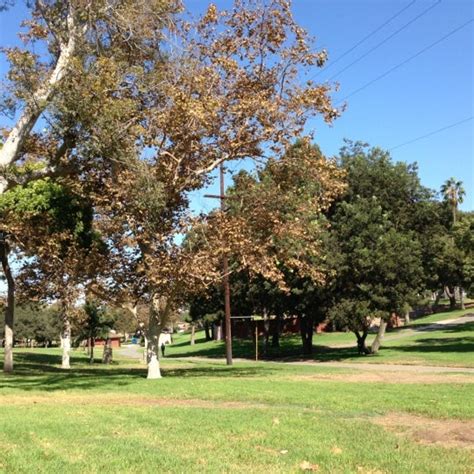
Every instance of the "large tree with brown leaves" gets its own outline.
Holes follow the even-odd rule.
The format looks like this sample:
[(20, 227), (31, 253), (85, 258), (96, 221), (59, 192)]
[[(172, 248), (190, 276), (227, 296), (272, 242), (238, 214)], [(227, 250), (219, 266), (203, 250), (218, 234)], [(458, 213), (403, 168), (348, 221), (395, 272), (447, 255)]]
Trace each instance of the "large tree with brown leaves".
[[(0, 161), (3, 167), (2, 190), (41, 176), (68, 176), (78, 181), (93, 203), (97, 223), (111, 245), (111, 274), (118, 276), (115, 284), (134, 295), (141, 294), (151, 304), (149, 328), (149, 378), (159, 377), (157, 346), (159, 333), (183, 288), (215, 278), (212, 261), (178, 246), (174, 237), (183, 231), (189, 192), (206, 184), (213, 170), (222, 162), (244, 158), (261, 159), (284, 150), (302, 131), (309, 116), (320, 115), (329, 123), (339, 114), (330, 101), (331, 86), (298, 81), (305, 70), (325, 64), (325, 51), (314, 52), (306, 33), (293, 19), (289, 2), (282, 0), (263, 2), (237, 0), (231, 10), (221, 12), (212, 4), (198, 21), (187, 21), (179, 15), (180, 1), (162, 0), (132, 2), (123, 0), (91, 2), (80, 0), (61, 2), (45, 1), (33, 2), (32, 16), (27, 25), (25, 49), (8, 51), (10, 62), (10, 98), (23, 105), (21, 117), (12, 130), (6, 130)], [(33, 44), (46, 43), (49, 58), (38, 57), (33, 52)], [(44, 117), (45, 131), (34, 128)]]

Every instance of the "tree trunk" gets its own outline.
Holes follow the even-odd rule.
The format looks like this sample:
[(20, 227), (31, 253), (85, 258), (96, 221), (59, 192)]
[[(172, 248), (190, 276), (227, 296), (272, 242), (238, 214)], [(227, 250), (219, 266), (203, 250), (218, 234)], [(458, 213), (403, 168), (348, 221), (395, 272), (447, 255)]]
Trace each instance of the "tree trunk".
[(357, 338), (357, 342), (358, 352), (361, 355), (366, 355), (370, 353), (370, 351), (366, 346), (366, 338), (368, 334), (368, 330), (364, 330), (362, 334), (358, 334), (360, 333), (356, 331), (355, 334)]
[(450, 310), (454, 310), (456, 307), (456, 301), (455, 288), (446, 286), (445, 289), (446, 295), (448, 296), (450, 304)]
[(208, 341), (212, 340), (211, 332), (209, 327), (209, 323), (205, 322), (204, 325), (205, 336), (205, 340)]
[(371, 347), (370, 353), (375, 354), (377, 354), (379, 350), (386, 331), (387, 325), (388, 324), (386, 320), (382, 319), (381, 319), (378, 332), (376, 337)]
[(310, 316), (305, 316), (300, 318), (300, 331), (302, 340), (303, 352), (304, 355), (311, 355), (312, 353), (313, 326), (313, 318)]
[(405, 326), (410, 324), (411, 320), (410, 319), (410, 312), (408, 309), (405, 314)]
[(14, 318), (15, 290), (15, 284), (8, 258), (9, 250), (8, 245), (5, 241), (0, 244), (0, 257), (3, 270), (7, 283), (7, 304), (5, 310), (4, 348), (4, 373), (11, 373), (13, 370), (13, 355), (14, 333), (13, 334)]
[(195, 325), (193, 322), (191, 325), (191, 332), (190, 341), (190, 345), (195, 345)]
[(63, 309), (62, 322), (63, 324), (61, 336), (62, 358), (62, 363), (61, 367), (64, 369), (70, 369), (70, 361), (71, 339), (71, 326), (70, 321), (65, 308)]
[(264, 330), (264, 334), (263, 353), (266, 358), (268, 355), (269, 340), (270, 334), (269, 329), (270, 331), (270, 321), (266, 310), (263, 311), (264, 323), (263, 322)]
[(147, 364), (148, 360), (147, 359), (148, 338), (146, 334), (144, 334), (144, 349), (142, 357), (142, 363)]
[(159, 359), (159, 337), (163, 328), (168, 322), (171, 299), (168, 297), (161, 297), (154, 295), (151, 301), (149, 323), (148, 327), (147, 356), (148, 372), (147, 379), (157, 379), (161, 378), (161, 375)]
[(147, 364), (148, 368), (147, 379), (157, 379), (161, 378), (161, 375), (159, 359), (159, 337), (161, 332), (161, 328), (158, 320), (156, 319), (159, 317), (151, 312), (150, 317), (146, 350)]
[(462, 287), (459, 287), (460, 303), (460, 309), (463, 310), (465, 309), (464, 296), (464, 291)]
[(90, 346), (89, 359), (89, 363), (92, 364), (94, 363), (94, 352), (95, 342), (95, 338), (91, 337), (90, 338)]
[(113, 351), (112, 347), (111, 340), (108, 336), (105, 342), (102, 360), (103, 365), (104, 364), (110, 364), (112, 361), (113, 355)]
[(280, 346), (280, 336), (281, 330), (282, 318), (281, 314), (277, 313), (275, 322), (274, 329), (272, 336), (272, 347), (277, 348), (281, 347)]
[(220, 324), (214, 324), (214, 340), (219, 341), (223, 340), (223, 336), (222, 325)]

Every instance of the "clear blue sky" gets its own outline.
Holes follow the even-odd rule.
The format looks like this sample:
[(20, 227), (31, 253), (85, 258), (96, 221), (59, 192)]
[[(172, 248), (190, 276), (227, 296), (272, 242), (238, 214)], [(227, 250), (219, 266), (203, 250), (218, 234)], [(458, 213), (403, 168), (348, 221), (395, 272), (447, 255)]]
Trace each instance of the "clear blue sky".
[[(347, 112), (330, 127), (318, 120), (312, 121), (308, 129), (316, 129), (315, 140), (328, 156), (336, 154), (344, 138), (363, 141), (389, 149), (410, 140), (473, 116), (473, 47), (474, 43), (473, 22), (402, 67), (349, 98)], [(336, 78), (340, 85), (340, 91), (335, 97), (336, 102), (455, 29), (474, 17), (474, 2), (470, 0), (347, 0), (293, 0), (293, 10), (297, 21), (316, 37), (316, 48), (327, 48), (330, 58), (335, 59), (403, 8), (410, 5), (403, 13), (345, 57), (318, 76), (323, 82), (433, 5), (434, 7), (376, 50)], [(462, 124), (422, 140), (393, 150), (392, 155), (396, 161), (418, 162), (422, 183), (437, 190), (447, 178), (453, 176), (464, 181), (467, 194), (462, 209), (474, 210), (474, 151), (473, 134), (474, 120)], [(24, 9), (22, 2), (18, 2), (14, 9), (0, 14), (0, 45), (5, 46), (17, 43), (16, 34)], [(209, 2), (205, 0), (185, 0), (186, 6), (194, 13), (203, 11)], [(194, 209), (213, 207), (214, 203), (206, 202), (201, 192), (192, 197)], [(220, 0), (213, 2), (220, 8), (231, 7), (231, 0)], [(0, 78), (5, 74), (6, 67), (3, 57), (0, 61)]]

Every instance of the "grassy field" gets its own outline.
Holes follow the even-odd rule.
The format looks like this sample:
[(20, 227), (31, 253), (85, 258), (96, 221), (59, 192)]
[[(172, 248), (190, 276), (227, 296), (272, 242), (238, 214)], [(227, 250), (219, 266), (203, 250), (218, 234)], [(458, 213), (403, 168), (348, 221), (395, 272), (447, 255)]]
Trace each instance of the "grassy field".
[[(311, 358), (316, 361), (337, 361), (354, 362), (441, 365), (463, 367), (474, 367), (474, 323), (468, 323), (453, 327), (442, 327), (438, 330), (422, 330), (426, 326), (444, 320), (457, 318), (474, 312), (473, 309), (469, 309), (435, 314), (414, 320), (409, 326), (392, 330), (387, 332), (382, 350), (378, 356), (361, 356), (357, 355), (355, 336), (351, 333), (323, 333), (314, 335), (314, 353)], [(190, 347), (188, 334), (179, 334), (174, 337), (174, 343), (165, 350), (168, 357), (184, 357), (193, 356), (217, 358), (224, 357), (225, 351), (224, 343), (220, 341), (205, 341), (203, 331), (197, 333), (197, 343)], [(298, 335), (282, 337), (280, 349), (269, 348), (269, 359), (301, 359), (301, 341)], [(234, 340), (234, 353), (235, 357), (255, 358), (255, 343), (250, 340)], [(370, 344), (375, 335), (368, 335), (367, 343)], [(259, 352), (261, 356), (263, 348), (260, 340)]]
[(112, 366), (88, 365), (82, 352), (74, 351), (72, 370), (65, 372), (59, 368), (59, 349), (16, 350), (16, 374), (9, 376), (0, 375), (0, 471), (5, 472), (256, 472), (405, 473), (410, 472), (445, 473), (472, 472), (474, 457), (469, 445), (474, 439), (474, 394), (474, 374), (400, 374), (266, 362), (241, 362), (230, 368), (217, 361), (164, 359), (164, 379), (152, 381), (145, 380), (145, 368), (138, 362), (118, 357)]
[[(380, 355), (372, 357), (358, 357), (352, 347), (329, 347), (353, 342), (353, 335), (344, 333), (322, 334), (315, 337), (316, 351), (310, 364), (288, 362), (301, 359), (299, 337), (283, 338), (281, 348), (287, 362), (268, 361), (264, 362), (239, 361), (231, 368), (216, 358), (223, 356), (223, 343), (205, 342), (200, 334), (196, 346), (189, 346), (189, 334), (178, 335), (162, 362), (164, 379), (151, 381), (145, 379), (146, 369), (139, 361), (126, 358), (116, 349), (112, 366), (89, 365), (82, 350), (73, 351), (71, 371), (60, 369), (60, 349), (15, 349), (15, 374), (0, 377), (0, 472), (10, 473), (37, 472), (247, 472), (402, 473), (473, 473), (474, 460), (474, 373), (462, 368), (474, 366), (474, 323), (425, 331), (425, 325), (466, 314), (470, 311), (434, 315), (414, 321), (409, 328), (390, 332)], [(318, 365), (316, 361), (330, 361), (416, 364), (460, 367), (445, 374), (435, 367), (426, 371), (410, 368), (390, 370), (382, 365), (338, 367)], [(252, 341), (235, 341), (236, 357), (252, 357), (254, 348)], [(190, 355), (209, 358), (185, 358)]]

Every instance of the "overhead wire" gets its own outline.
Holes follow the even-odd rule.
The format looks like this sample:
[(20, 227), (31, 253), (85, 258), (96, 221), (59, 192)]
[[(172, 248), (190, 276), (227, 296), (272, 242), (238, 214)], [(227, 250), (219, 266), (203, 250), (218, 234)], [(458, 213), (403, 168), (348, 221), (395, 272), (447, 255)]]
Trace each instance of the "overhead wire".
[(472, 18), (471, 19), (450, 31), (446, 34), (434, 42), (430, 44), (408, 58), (394, 66), (357, 89), (356, 89), (338, 101), (338, 105), (339, 104), (358, 93), (365, 89), (374, 83), (382, 79), (388, 75), (406, 64), (445, 40), (452, 36), (459, 31), (474, 21)]
[(367, 40), (377, 33), (396, 18), (399, 16), (417, 2), (417, 0), (412, 0), (411, 2), (396, 13), (383, 23), (376, 28), (339, 56), (321, 69), (318, 73), (310, 78), (313, 79), (321, 74), (333, 66)]
[(425, 134), (395, 146), (389, 149), (389, 151), (392, 151), (401, 147), (414, 143), (418, 141), (439, 133), (446, 130), (457, 126), (467, 122), (473, 119), (474, 115), (459, 121), (443, 127), (427, 133)]
[(382, 46), (397, 35), (414, 23), (427, 14), (433, 9), (440, 4), (442, 0), (438, 0), (433, 4), (431, 5), (391, 34), (380, 42), (378, 43), (356, 59), (340, 70), (336, 73), (331, 76), (327, 79), (329, 81), (335, 78), (359, 62), (373, 52)]

